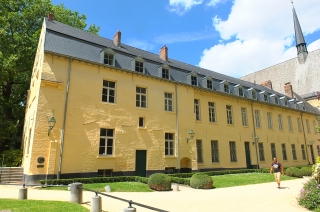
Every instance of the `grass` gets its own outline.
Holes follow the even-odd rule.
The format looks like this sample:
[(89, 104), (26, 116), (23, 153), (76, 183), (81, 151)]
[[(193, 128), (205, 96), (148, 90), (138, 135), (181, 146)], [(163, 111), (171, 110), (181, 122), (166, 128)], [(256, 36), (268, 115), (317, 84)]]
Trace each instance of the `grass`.
[[(271, 182), (275, 182), (274, 175), (268, 174), (270, 173), (248, 173), (244, 174), (234, 174), (217, 176), (213, 176), (214, 186), (216, 188), (223, 188), (237, 186), (248, 185), (253, 184), (257, 184)], [(296, 179), (298, 178), (291, 177), (284, 175), (281, 176), (281, 181)]]
[[(83, 187), (86, 188), (97, 191), (101, 192), (105, 192), (105, 186), (108, 185), (110, 186), (112, 192), (151, 192), (154, 190), (151, 190), (147, 184), (145, 184), (137, 182), (114, 182), (112, 183), (105, 183), (87, 184), (83, 184)], [(41, 188), (39, 189), (52, 190), (68, 190), (68, 187), (66, 186), (56, 186), (52, 187)]]
[(88, 212), (89, 210), (78, 204), (66, 202), (56, 201), (34, 200), (24, 200), (4, 199), (0, 199), (0, 211), (3, 210), (9, 210), (13, 212), (29, 212), (27, 211), (34, 212), (54, 212), (58, 211), (65, 212)]

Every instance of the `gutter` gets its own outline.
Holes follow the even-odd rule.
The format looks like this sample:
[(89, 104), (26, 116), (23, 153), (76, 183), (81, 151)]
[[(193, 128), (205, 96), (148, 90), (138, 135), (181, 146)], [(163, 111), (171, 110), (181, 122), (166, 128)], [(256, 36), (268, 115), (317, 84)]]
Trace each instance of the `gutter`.
[(305, 149), (307, 157), (308, 163), (309, 165), (310, 163), (308, 153), (308, 147), (307, 149), (308, 146), (306, 142), (306, 137), (305, 133), (304, 122), (302, 117), (302, 113), (300, 113), (302, 125), (303, 135), (304, 135)]
[(179, 171), (180, 174), (180, 144), (179, 140), (180, 142), (179, 135), (179, 125), (178, 108), (178, 96), (177, 87), (177, 83), (175, 83), (175, 87), (176, 99), (175, 98), (176, 102), (175, 101), (176, 105), (176, 129), (177, 145), (177, 167)]
[(68, 74), (66, 90), (66, 95), (64, 109), (63, 122), (63, 126), (61, 130), (61, 137), (60, 150), (59, 163), (58, 170), (57, 179), (60, 179), (62, 163), (62, 158), (64, 143), (65, 131), (66, 119), (66, 115), (68, 103), (68, 99), (70, 83), (71, 65), (72, 60), (71, 58), (69, 59)]
[(256, 152), (257, 170), (258, 168), (259, 170), (259, 164), (258, 155), (258, 151), (257, 149), (258, 143), (256, 143), (256, 135), (257, 137), (256, 132), (256, 127), (254, 119), (253, 104), (253, 102), (251, 102), (252, 119), (253, 126), (254, 138), (253, 138), (254, 140)]

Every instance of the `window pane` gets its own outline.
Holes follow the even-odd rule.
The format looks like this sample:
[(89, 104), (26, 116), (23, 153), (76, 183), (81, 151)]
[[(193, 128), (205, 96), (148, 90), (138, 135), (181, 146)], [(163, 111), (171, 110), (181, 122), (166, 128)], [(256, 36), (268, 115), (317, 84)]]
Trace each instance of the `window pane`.
[(99, 154), (101, 155), (105, 153), (105, 148), (104, 147), (100, 147), (99, 150)]
[(101, 138), (100, 139), (100, 146), (105, 146), (105, 139)]
[(113, 137), (113, 129), (108, 129), (107, 132), (107, 136)]
[(107, 147), (107, 155), (112, 155), (112, 149), (114, 148), (110, 147)]
[(108, 130), (104, 129), (100, 129), (100, 136), (106, 136), (106, 131)]
[(113, 146), (113, 139), (107, 139), (107, 145), (108, 147)]

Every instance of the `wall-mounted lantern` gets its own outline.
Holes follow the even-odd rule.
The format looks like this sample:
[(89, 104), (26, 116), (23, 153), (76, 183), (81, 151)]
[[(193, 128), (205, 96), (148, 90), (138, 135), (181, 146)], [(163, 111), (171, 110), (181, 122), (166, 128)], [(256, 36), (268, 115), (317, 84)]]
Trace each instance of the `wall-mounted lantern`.
[(48, 133), (48, 137), (50, 133), (50, 132), (53, 128), (55, 125), (56, 121), (54, 117), (52, 116), (48, 122), (48, 128), (49, 126)]
[(310, 140), (308, 146), (309, 146), (313, 145), (314, 141), (315, 140)]
[(255, 136), (255, 141), (252, 142), (252, 143), (254, 146), (257, 142), (258, 144), (259, 138), (258, 136)]
[(190, 138), (187, 138), (187, 144), (188, 142), (188, 141), (194, 138), (195, 132), (192, 130), (190, 130), (189, 134)]

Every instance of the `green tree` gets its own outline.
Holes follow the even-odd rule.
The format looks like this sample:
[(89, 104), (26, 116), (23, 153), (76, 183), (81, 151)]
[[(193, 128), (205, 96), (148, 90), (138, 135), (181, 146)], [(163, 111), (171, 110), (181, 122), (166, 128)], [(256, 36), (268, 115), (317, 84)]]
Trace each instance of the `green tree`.
[[(0, 153), (13, 141), (13, 134), (22, 135), (26, 100), (36, 51), (42, 24), (44, 17), (48, 16), (49, 12), (53, 12), (56, 20), (63, 23), (85, 30), (87, 26), (86, 21), (86, 16), (76, 11), (72, 11), (65, 8), (63, 4), (55, 6), (51, 4), (51, 0), (0, 0), (0, 95)], [(100, 28), (94, 25), (90, 25), (87, 31), (98, 35)]]

